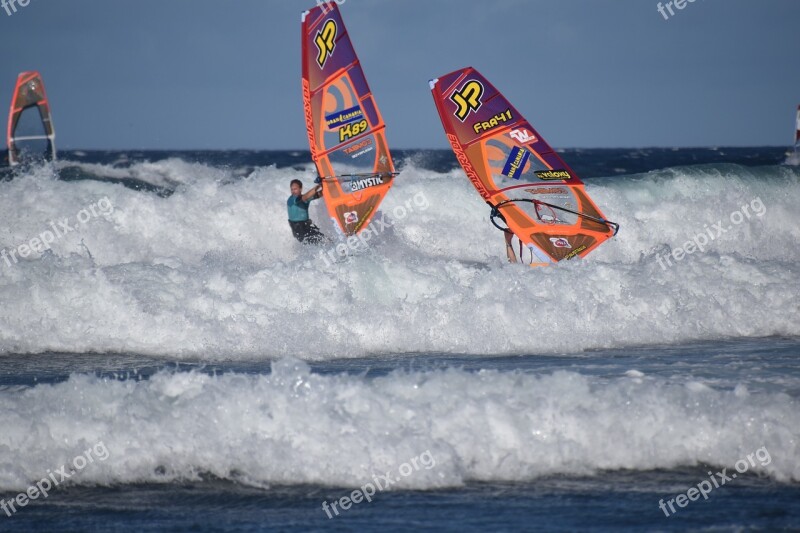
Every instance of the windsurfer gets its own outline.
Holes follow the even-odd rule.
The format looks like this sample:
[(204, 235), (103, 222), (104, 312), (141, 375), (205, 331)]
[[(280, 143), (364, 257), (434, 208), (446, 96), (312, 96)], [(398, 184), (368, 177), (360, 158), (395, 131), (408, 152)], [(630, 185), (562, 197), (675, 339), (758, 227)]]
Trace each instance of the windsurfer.
[(309, 218), (308, 210), (310, 202), (320, 197), (322, 186), (321, 184), (317, 185), (304, 194), (302, 191), (303, 186), (301, 180), (295, 179), (290, 183), (291, 196), (287, 199), (288, 219), (294, 237), (300, 242), (306, 244), (318, 244), (323, 242), (325, 238), (318, 228)]

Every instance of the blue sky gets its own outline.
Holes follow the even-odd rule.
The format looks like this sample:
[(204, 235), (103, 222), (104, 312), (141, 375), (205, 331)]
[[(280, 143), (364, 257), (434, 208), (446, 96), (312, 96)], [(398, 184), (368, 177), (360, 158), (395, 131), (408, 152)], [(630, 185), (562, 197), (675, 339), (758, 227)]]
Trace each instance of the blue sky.
[[(790, 145), (796, 106), (800, 101), (800, 29), (800, 0), (694, 0), (665, 21), (652, 0), (344, 0), (340, 9), (386, 122), (390, 145), (399, 148), (443, 148), (447, 146), (426, 80), (464, 66), (473, 65), (498, 87), (554, 147)], [(7, 107), (18, 71), (41, 70), (51, 100), (60, 149), (307, 149), (300, 91), (300, 11), (315, 4), (311, 0), (33, 0), (10, 16), (0, 7), (0, 104)]]

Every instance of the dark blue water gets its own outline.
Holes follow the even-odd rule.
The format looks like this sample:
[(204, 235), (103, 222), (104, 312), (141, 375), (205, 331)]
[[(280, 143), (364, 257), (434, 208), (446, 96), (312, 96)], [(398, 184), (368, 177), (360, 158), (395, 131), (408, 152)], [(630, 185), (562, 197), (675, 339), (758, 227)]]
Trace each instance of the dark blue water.
[(169, 486), (143, 485), (99, 489), (73, 488), (51, 496), (47, 503), (29, 506), (13, 518), (1, 522), (4, 531), (24, 532), (39, 531), (196, 532), (200, 531), (239, 532), (272, 531), (618, 531), (688, 531), (796, 530), (800, 521), (800, 489), (752, 476), (712, 493), (707, 501), (699, 500), (667, 518), (657, 505), (676, 486), (692, 486), (705, 477), (704, 467), (675, 471), (642, 473), (610, 472), (599, 478), (561, 477), (541, 479), (531, 484), (474, 484), (460, 489), (381, 493), (371, 502), (363, 502), (329, 519), (320, 502), (334, 500), (351, 492), (348, 488), (281, 487), (259, 490), (209, 480), (202, 483)]
[[(782, 163), (786, 157), (786, 147), (716, 147), (712, 148), (701, 148), (577, 149), (573, 148), (561, 150), (562, 156), (579, 175), (586, 178), (638, 173), (675, 166), (721, 163), (732, 163), (753, 166), (773, 165)], [(178, 157), (186, 161), (202, 162), (218, 166), (241, 167), (255, 167), (274, 164), (279, 167), (304, 166), (310, 162), (310, 153), (306, 150), (239, 150), (217, 151), (210, 150), (180, 151), (150, 150), (136, 151), (64, 150), (59, 152), (59, 160), (123, 166), (142, 161), (157, 161), (172, 157)], [(440, 172), (455, 168), (458, 164), (451, 150), (393, 150), (393, 156), (398, 163), (411, 162), (419, 167)]]
[[(565, 149), (560, 152), (563, 159), (582, 177), (589, 178), (641, 173), (671, 167), (725, 163), (754, 166), (780, 165), (786, 158), (786, 147), (720, 147), (716, 148), (690, 148), (672, 149), (666, 148), (614, 149)], [(178, 157), (183, 160), (246, 170), (261, 166), (275, 165), (279, 168), (288, 167), (304, 167), (310, 163), (310, 154), (307, 150), (287, 151), (254, 150), (210, 151), (130, 151), (126, 152), (85, 150), (60, 152), (60, 159), (79, 162), (88, 162), (108, 165), (115, 164), (121, 167), (144, 160), (158, 161), (171, 157)], [(399, 167), (409, 163), (419, 168), (441, 172), (459, 167), (452, 150), (393, 150), (393, 156)]]

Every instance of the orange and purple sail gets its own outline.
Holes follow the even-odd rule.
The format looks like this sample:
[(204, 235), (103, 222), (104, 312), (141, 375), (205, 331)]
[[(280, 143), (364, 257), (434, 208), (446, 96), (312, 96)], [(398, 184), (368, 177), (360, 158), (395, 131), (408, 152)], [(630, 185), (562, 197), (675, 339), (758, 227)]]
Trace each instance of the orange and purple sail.
[(41, 75), (37, 71), (19, 73), (12, 97), (8, 121), (7, 134), (8, 160), (11, 166), (18, 164), (25, 152), (35, 157), (54, 160), (56, 156), (54, 140), (55, 132), (49, 105)]
[(368, 225), (391, 186), (396, 173), (385, 136), (385, 125), (365, 77), (336, 3), (325, 3), (302, 14), (302, 86), (306, 127), (312, 156), (323, 186), (323, 195), (329, 214), (345, 235), (356, 235)]
[(533, 265), (545, 265), (576, 257), (583, 257), (617, 233), (618, 224), (608, 221), (586, 192), (583, 182), (542, 137), (491, 83), (473, 68), (467, 67), (430, 81), (433, 97), (449, 142), (467, 176), (482, 198), (492, 208), (491, 220), (500, 229), (513, 233), (531, 253), (525, 261)]

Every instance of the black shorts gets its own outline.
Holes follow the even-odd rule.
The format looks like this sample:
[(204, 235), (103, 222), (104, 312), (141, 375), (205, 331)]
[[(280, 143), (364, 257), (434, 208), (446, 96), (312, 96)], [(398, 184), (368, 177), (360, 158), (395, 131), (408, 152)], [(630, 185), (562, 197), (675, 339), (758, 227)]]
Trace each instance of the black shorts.
[(311, 220), (306, 220), (304, 221), (288, 221), (294, 236), (299, 242), (305, 244), (319, 244), (326, 240), (324, 236)]

